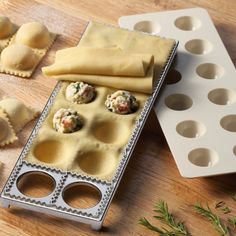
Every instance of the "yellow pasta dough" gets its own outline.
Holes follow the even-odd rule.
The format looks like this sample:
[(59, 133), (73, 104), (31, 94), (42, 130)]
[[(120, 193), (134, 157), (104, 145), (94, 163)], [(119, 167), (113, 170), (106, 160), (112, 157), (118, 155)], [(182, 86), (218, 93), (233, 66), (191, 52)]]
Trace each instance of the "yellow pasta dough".
[(20, 131), (26, 124), (36, 117), (36, 116), (40, 113), (31, 108), (26, 107), (22, 102), (15, 98), (6, 98), (0, 101), (0, 108), (3, 109), (8, 116), (9, 119), (16, 133)]
[(2, 109), (0, 109), (0, 147), (8, 144), (12, 143), (17, 140), (17, 138), (15, 132), (12, 127), (8, 119), (6, 114), (4, 113)]
[[(151, 62), (149, 68), (147, 71), (146, 76), (142, 77), (138, 76), (129, 76), (130, 72), (130, 68), (127, 68), (126, 72), (127, 76), (120, 76), (119, 73), (107, 75), (94, 74), (94, 69), (91, 69), (91, 66), (100, 64), (101, 58), (99, 57), (94, 57), (89, 69), (93, 72), (89, 74), (87, 69), (86, 73), (88, 74), (79, 73), (75, 66), (78, 56), (72, 47), (72, 49), (67, 49), (68, 51), (62, 51), (57, 53), (55, 65), (56, 69), (53, 65), (47, 72), (47, 68), (43, 70), (45, 73), (59, 80), (78, 81), (105, 86), (132, 91), (147, 93), (152, 93), (153, 85), (159, 77), (173, 48), (175, 41), (171, 39), (164, 39), (156, 36), (152, 36), (138, 32), (131, 32), (125, 29), (109, 27), (99, 23), (94, 22), (90, 22), (77, 48), (103, 48), (105, 51), (112, 47), (116, 47), (121, 49), (126, 53), (130, 55), (136, 54), (145, 56), (146, 55), (154, 55), (154, 68)], [(114, 60), (110, 62), (112, 69), (119, 67)], [(71, 54), (73, 59), (73, 63), (69, 62), (66, 53)], [(124, 64), (128, 58), (124, 58)], [(143, 67), (139, 65), (139, 69)], [(92, 57), (94, 55), (87, 55)], [(108, 62), (104, 60), (104, 62)]]
[[(121, 157), (122, 147), (128, 142), (129, 136), (141, 111), (145, 104), (148, 95), (135, 92), (131, 93), (136, 97), (139, 104), (138, 108), (134, 113), (125, 115), (118, 115), (107, 110), (104, 103), (108, 94), (114, 93), (117, 90), (108, 87), (94, 86), (96, 91), (96, 97), (92, 102), (85, 104), (77, 104), (67, 100), (65, 95), (69, 82), (61, 82), (62, 86), (56, 98), (31, 147), (26, 157), (26, 161), (33, 163), (49, 166), (63, 170), (75, 172), (79, 174), (84, 174), (101, 179), (110, 181), (113, 176)], [(78, 131), (71, 133), (58, 133), (53, 127), (53, 116), (62, 108), (69, 108), (77, 111), (83, 119), (83, 127)]]
[(13, 24), (8, 17), (0, 15), (0, 51), (7, 46), (12, 36), (16, 31), (17, 28), (16, 25)]
[(4, 67), (15, 70), (28, 70), (32, 69), (37, 61), (37, 57), (31, 48), (28, 47), (23, 45), (18, 44), (14, 44), (4, 49), (1, 54), (1, 63)]
[(18, 44), (14, 44), (7, 47), (3, 50), (1, 54), (0, 65), (0, 71), (5, 73), (17, 75), (24, 77), (28, 77), (32, 74), (40, 59), (40, 56), (33, 51), (30, 47), (24, 45)]
[(28, 46), (34, 48), (39, 48), (41, 49), (46, 47), (50, 44), (51, 38), (51, 36), (46, 26), (39, 22), (31, 22), (29, 23), (23, 24), (19, 29), (16, 35), (15, 39), (16, 43), (20, 43)]
[(74, 47), (66, 49), (57, 51), (55, 63), (53, 65), (42, 68), (43, 72), (47, 75), (56, 75), (72, 73), (73, 74), (88, 74), (101, 75), (124, 76), (133, 76), (142, 77), (146, 75), (147, 69), (149, 66), (153, 57), (151, 54), (136, 54), (134, 53), (130, 54), (119, 48), (102, 48)]
[(58, 51), (56, 55), (55, 63), (50, 66), (42, 68), (43, 73), (49, 76), (52, 76), (60, 80), (77, 81), (83, 81), (88, 83), (135, 91), (147, 93), (151, 93), (153, 80), (153, 56), (150, 54), (127, 53), (127, 52), (116, 47), (108, 48), (77, 47), (73, 48), (70, 48)]

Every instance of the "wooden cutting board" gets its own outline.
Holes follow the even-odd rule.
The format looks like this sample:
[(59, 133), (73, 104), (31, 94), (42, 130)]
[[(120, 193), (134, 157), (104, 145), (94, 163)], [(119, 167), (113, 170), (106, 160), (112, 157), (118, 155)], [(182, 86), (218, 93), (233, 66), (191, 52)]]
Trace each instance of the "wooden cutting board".
[[(225, 201), (232, 211), (229, 216), (236, 215), (236, 203), (231, 199), (231, 195), (236, 193), (236, 174), (209, 178), (185, 179), (180, 176), (154, 113), (152, 112), (148, 119), (127, 169), (106, 217), (103, 232), (92, 232), (88, 226), (71, 221), (56, 218), (42, 214), (15, 208), (6, 209), (0, 208), (0, 236), (47, 236), (56, 235), (61, 236), (116, 235), (124, 236), (135, 235), (158, 235), (138, 225), (138, 218), (143, 217), (149, 218), (151, 222), (156, 223), (156, 220), (152, 218), (153, 214), (152, 210), (155, 203), (160, 199), (167, 201), (171, 211), (180, 220), (184, 220), (192, 236), (217, 236), (216, 232), (208, 222), (204, 220), (193, 211), (192, 206), (197, 202), (207, 203), (212, 206), (219, 201)], [(0, 99), (4, 96), (12, 96), (20, 99), (27, 104), (37, 109), (42, 110), (57, 81), (42, 77), (40, 70), (42, 66), (50, 64), (53, 60), (56, 50), (76, 45), (87, 23), (79, 18), (96, 20), (115, 24), (120, 16), (125, 15), (198, 6), (208, 8), (231, 57), (235, 63), (235, 1), (211, 0), (191, 0), (187, 1), (163, 0), (148, 1), (132, 0), (127, 1), (121, 0), (95, 0), (91, 1), (83, 0), (37, 0), (40, 4), (30, 0), (1, 0), (0, 5), (0, 13), (10, 17), (13, 22), (20, 24), (34, 20), (40, 20), (46, 24), (50, 30), (59, 34), (54, 44), (33, 75), (31, 79), (24, 79), (12, 76), (0, 74)], [(5, 164), (0, 170), (0, 190), (1, 190), (15, 163), (36, 121), (29, 124), (19, 135), (19, 141), (12, 145), (0, 149), (0, 161)], [(221, 217), (226, 221), (228, 216), (221, 213)], [(231, 227), (233, 236), (235, 231)], [(46, 6), (46, 5), (55, 7), (55, 9)]]

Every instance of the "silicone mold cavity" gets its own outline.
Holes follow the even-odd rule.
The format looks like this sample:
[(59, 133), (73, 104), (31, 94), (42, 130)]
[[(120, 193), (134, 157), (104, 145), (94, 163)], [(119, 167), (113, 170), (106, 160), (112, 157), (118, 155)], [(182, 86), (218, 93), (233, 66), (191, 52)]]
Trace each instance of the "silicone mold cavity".
[(201, 123), (197, 121), (191, 120), (187, 120), (179, 123), (178, 124), (176, 127), (176, 130), (181, 136), (189, 138), (198, 138), (205, 134), (206, 130), (206, 127)]
[(234, 91), (227, 89), (223, 88), (220, 88), (212, 90), (208, 93), (208, 99), (213, 103), (219, 105), (230, 105), (234, 103), (235, 103), (236, 99), (236, 93)]
[(134, 26), (134, 30), (140, 31), (148, 33), (155, 34), (159, 33), (161, 29), (161, 27), (157, 22), (151, 21), (139, 21), (141, 22), (137, 22)]
[(185, 44), (185, 46), (186, 50), (191, 53), (194, 54), (200, 55), (204, 55), (208, 53), (212, 50), (212, 45), (209, 41), (201, 39), (194, 39), (189, 41)]
[(233, 151), (233, 152), (236, 157), (236, 146), (234, 146)]
[(165, 103), (167, 107), (173, 110), (181, 111), (184, 110), (189, 109), (192, 105), (192, 99), (186, 95), (182, 94), (171, 94), (173, 95), (169, 95), (165, 100)]
[(224, 73), (224, 71), (223, 67), (212, 63), (206, 63), (199, 65), (196, 69), (196, 73), (201, 77), (205, 79), (218, 79), (222, 77)]
[(228, 115), (222, 118), (220, 122), (221, 125), (223, 129), (224, 129), (231, 132), (236, 132), (236, 115), (234, 114), (230, 115)]
[(184, 16), (177, 18), (174, 23), (176, 27), (182, 30), (187, 31), (193, 31), (198, 29), (201, 25), (201, 21), (195, 17), (189, 16)]
[(188, 156), (189, 161), (194, 165), (200, 167), (211, 167), (215, 165), (218, 162), (219, 158), (217, 153), (213, 150), (206, 148), (198, 148), (191, 151)]

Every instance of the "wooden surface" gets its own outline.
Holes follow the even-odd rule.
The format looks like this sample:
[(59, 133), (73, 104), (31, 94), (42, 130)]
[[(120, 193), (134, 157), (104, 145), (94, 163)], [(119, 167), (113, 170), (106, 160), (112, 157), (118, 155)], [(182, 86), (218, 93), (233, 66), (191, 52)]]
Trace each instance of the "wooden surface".
[[(180, 176), (156, 117), (153, 111), (150, 115), (124, 176), (106, 217), (103, 230), (99, 232), (92, 232), (89, 226), (78, 223), (20, 209), (13, 208), (7, 209), (0, 208), (0, 235), (20, 236), (51, 235), (158, 235), (137, 224), (139, 217), (145, 217), (156, 223), (152, 218), (152, 213), (153, 206), (158, 200), (162, 199), (166, 201), (174, 215), (185, 222), (190, 235), (218, 235), (211, 225), (194, 212), (192, 206), (197, 202), (208, 203), (213, 209), (216, 202), (225, 201), (232, 211), (227, 215), (215, 210), (225, 221), (230, 216), (236, 216), (236, 203), (231, 199), (231, 195), (236, 193), (236, 174), (207, 178), (185, 179)], [(40, 0), (36, 2), (28, 0), (1, 0), (0, 5), (1, 13), (10, 17), (13, 22), (20, 24), (34, 20), (41, 20), (53, 31), (60, 34), (55, 43), (34, 74), (32, 78), (28, 80), (0, 74), (0, 98), (7, 96), (15, 96), (36, 109), (42, 110), (56, 82), (43, 77), (40, 72), (41, 67), (52, 62), (56, 50), (67, 47), (76, 45), (82, 33), (87, 21), (92, 19), (98, 21), (116, 25), (119, 17), (125, 15), (194, 7), (202, 7), (207, 9), (235, 65), (236, 63), (236, 45), (235, 41), (236, 29), (236, 2), (232, 0), (227, 1), (219, 0), (210, 1), (200, 0), (179, 1), (169, 0), (141, 0), (115, 0), (93, 0), (89, 1), (83, 0), (78, 1), (74, 0)], [(4, 163), (0, 171), (0, 189), (2, 188), (14, 165), (30, 133), (35, 122), (31, 122), (19, 135), (19, 141), (12, 145), (0, 149), (0, 161)], [(236, 231), (231, 226), (231, 235), (236, 235)]]

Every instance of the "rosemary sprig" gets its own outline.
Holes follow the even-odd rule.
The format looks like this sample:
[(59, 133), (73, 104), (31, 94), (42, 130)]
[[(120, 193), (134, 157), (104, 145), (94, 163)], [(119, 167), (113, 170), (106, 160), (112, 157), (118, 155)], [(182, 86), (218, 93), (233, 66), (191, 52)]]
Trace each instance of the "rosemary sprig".
[(171, 230), (166, 230), (168, 229), (162, 228), (162, 229), (152, 225), (146, 218), (141, 218), (139, 221), (140, 224), (146, 227), (151, 230), (155, 231), (155, 232), (159, 233), (160, 236), (171, 236), (186, 235), (188, 234), (183, 222), (176, 222), (176, 221), (171, 213), (169, 213), (168, 206), (164, 201), (159, 201), (159, 203), (157, 203), (153, 212), (160, 213), (156, 216), (153, 217), (159, 220), (163, 223), (169, 226)]
[(229, 218), (228, 221), (231, 225), (233, 225), (234, 228), (236, 228), (236, 217), (232, 217), (234, 218)]
[(223, 224), (218, 216), (212, 212), (208, 205), (207, 204), (207, 208), (205, 208), (199, 203), (197, 203), (194, 207), (196, 212), (203, 216), (211, 222), (214, 227), (220, 234), (220, 235), (225, 236), (229, 236), (229, 232), (228, 227)]
[(174, 236), (177, 235), (172, 232), (170, 232), (165, 229), (163, 229), (163, 230), (157, 227), (152, 225), (146, 218), (142, 218), (139, 220), (139, 224), (140, 224), (146, 227), (151, 230), (156, 232), (159, 233), (160, 236)]
[(231, 212), (231, 210), (229, 209), (230, 208), (226, 206), (226, 208), (225, 206), (222, 210), (224, 214), (227, 214)]
[(176, 222), (172, 214), (170, 213), (169, 212), (167, 203), (166, 203), (163, 201), (159, 201), (155, 207), (157, 209), (153, 210), (157, 213), (159, 213), (159, 215), (153, 217), (160, 220), (164, 223), (165, 223), (173, 230), (177, 233), (180, 234), (187, 235), (187, 231), (185, 227), (183, 222)]
[(219, 209), (225, 214), (227, 214), (231, 212), (230, 208), (227, 206), (226, 207), (226, 203), (223, 201), (218, 202), (215, 206), (215, 209)]

